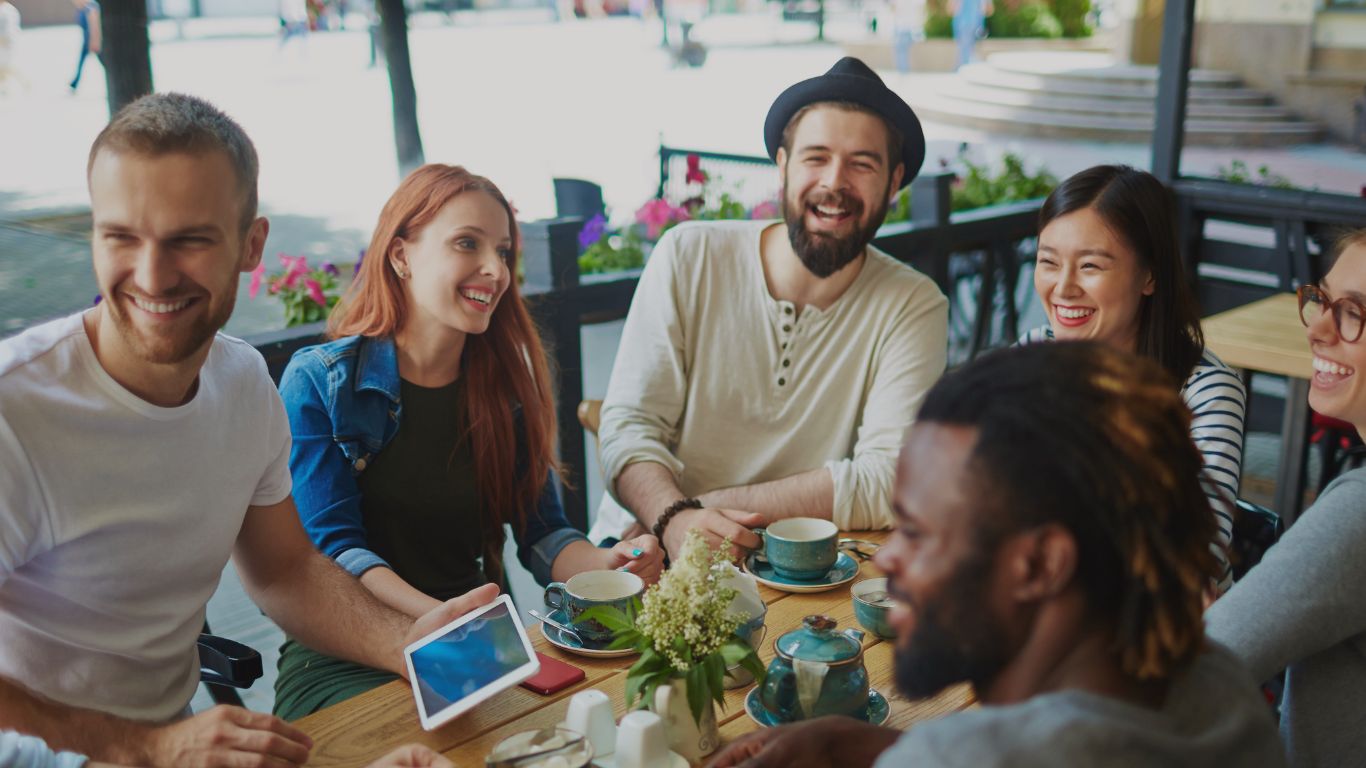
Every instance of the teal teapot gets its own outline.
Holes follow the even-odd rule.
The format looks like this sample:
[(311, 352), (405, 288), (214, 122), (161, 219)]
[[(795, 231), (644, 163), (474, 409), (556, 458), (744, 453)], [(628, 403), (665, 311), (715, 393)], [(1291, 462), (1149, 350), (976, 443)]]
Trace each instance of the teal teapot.
[(863, 662), (862, 644), (863, 632), (856, 629), (836, 630), (837, 622), (828, 616), (812, 615), (804, 618), (802, 626), (777, 638), (774, 645), (776, 654), (767, 669), (767, 676), (760, 690), (760, 701), (773, 717), (783, 723), (827, 715), (844, 715), (863, 718), (869, 699), (869, 677)]

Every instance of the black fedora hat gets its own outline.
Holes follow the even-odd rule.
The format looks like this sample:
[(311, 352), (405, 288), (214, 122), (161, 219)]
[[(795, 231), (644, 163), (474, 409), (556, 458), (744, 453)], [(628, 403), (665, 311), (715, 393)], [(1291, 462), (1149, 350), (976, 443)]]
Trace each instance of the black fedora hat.
[(903, 138), (902, 154), (904, 171), (901, 186), (908, 185), (918, 173), (925, 157), (925, 137), (919, 121), (910, 107), (899, 95), (888, 89), (875, 72), (859, 59), (845, 56), (823, 75), (796, 83), (782, 92), (770, 108), (764, 126), (764, 137), (769, 156), (776, 161), (777, 151), (781, 145), (783, 132), (793, 116), (802, 108), (815, 102), (834, 101), (854, 102), (873, 110), (899, 131)]

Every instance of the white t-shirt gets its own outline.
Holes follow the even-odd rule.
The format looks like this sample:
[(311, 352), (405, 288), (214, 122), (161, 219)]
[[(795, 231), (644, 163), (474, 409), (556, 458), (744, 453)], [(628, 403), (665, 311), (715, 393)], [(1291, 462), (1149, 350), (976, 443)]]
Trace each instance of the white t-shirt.
[[(637, 461), (654, 461), (670, 469), (684, 494), (692, 497), (719, 488), (775, 480), (824, 466), (831, 474), (834, 488), (833, 520), (843, 530), (879, 529), (891, 526), (890, 497), (896, 462), (905, 434), (928, 390), (944, 371), (947, 352), (947, 301), (932, 280), (871, 246), (858, 276), (834, 303), (823, 310), (774, 299), (767, 287), (760, 251), (760, 237), (771, 221), (683, 223), (661, 238), (642, 274), (625, 325), (601, 415), (600, 458), (610, 493), (622, 469)], [(620, 535), (635, 519), (605, 493), (590, 539)]]
[(214, 340), (191, 402), (171, 409), (151, 405), (122, 388), (99, 364), (78, 314), (40, 325), (0, 343), (0, 674), (56, 701), (137, 719), (166, 720), (185, 710), (199, 679), (195, 641), (202, 626), (206, 602), (216, 587), (249, 506), (281, 502), (292, 490), (287, 462), (290, 440), (285, 412), (259, 353), (245, 342), (220, 334)]

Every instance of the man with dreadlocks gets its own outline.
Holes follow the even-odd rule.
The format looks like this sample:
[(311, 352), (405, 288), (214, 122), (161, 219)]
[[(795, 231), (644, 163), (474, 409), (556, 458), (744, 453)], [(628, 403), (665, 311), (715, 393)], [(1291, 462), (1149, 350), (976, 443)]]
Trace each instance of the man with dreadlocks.
[(1158, 365), (1094, 343), (1073, 342), (1008, 350), (988, 356), (945, 377), (930, 391), (900, 455), (894, 495), (897, 532), (876, 556), (900, 605), (894, 611), (896, 687), (908, 698), (922, 698), (966, 680), (983, 706), (900, 731), (833, 716), (758, 732), (733, 744), (716, 758), (714, 766), (981, 766), (1282, 766), (1285, 762), (1270, 713), (1249, 676), (1227, 650), (1204, 640), (1201, 590), (1219, 570), (1208, 544), (1217, 523), (1199, 481), (1201, 459), (1189, 436), (1189, 412)]

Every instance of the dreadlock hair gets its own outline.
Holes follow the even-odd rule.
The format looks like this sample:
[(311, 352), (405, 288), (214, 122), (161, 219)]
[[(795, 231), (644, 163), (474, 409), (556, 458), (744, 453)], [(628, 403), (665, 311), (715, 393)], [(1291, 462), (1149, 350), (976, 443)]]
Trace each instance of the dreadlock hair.
[(1203, 648), (1202, 588), (1220, 574), (1218, 564), (1208, 545), (1217, 530), (1215, 517), (1199, 481), (1202, 460), (1190, 437), (1190, 415), (1169, 375), (1155, 362), (1093, 342), (1063, 342), (997, 351), (947, 375), (930, 390), (919, 414), (919, 421), (973, 427), (978, 435), (970, 463), (988, 482), (979, 487), (981, 537), (996, 542), (1008, 534), (1047, 524), (1061, 525), (1075, 538), (1078, 554), (1076, 578), (1095, 617), (1114, 626), (1114, 650), (1124, 672), (1138, 679), (1167, 679)]

